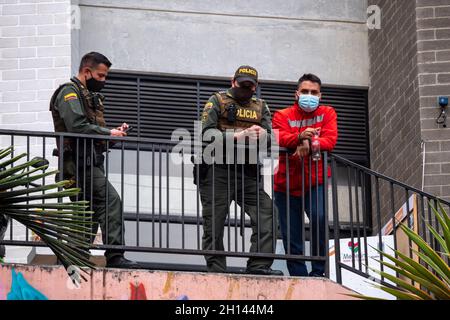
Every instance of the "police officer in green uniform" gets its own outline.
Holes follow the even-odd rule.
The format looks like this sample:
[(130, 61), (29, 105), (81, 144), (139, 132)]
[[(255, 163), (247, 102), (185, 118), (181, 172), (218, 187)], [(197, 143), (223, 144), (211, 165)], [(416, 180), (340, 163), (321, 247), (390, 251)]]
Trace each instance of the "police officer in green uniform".
[[(57, 155), (63, 154), (63, 178), (71, 181), (70, 187), (79, 186), (82, 192), (78, 199), (84, 199), (90, 201), (94, 212), (93, 218), (94, 222), (92, 233), (96, 234), (100, 223), (104, 244), (111, 245), (122, 245), (124, 228), (122, 221), (122, 203), (117, 192), (105, 176), (103, 153), (107, 150), (105, 140), (78, 139), (78, 144), (74, 138), (65, 138), (63, 144), (63, 150), (58, 150)], [(50, 107), (54, 123), (55, 132), (67, 132), (83, 134), (104, 135), (118, 137), (126, 136), (128, 126), (125, 122), (120, 128), (108, 129), (105, 124), (104, 113), (103, 97), (99, 92), (103, 88), (111, 63), (104, 55), (96, 52), (90, 52), (82, 57), (77, 77), (72, 78), (70, 82), (64, 84), (57, 89), (51, 98)], [(107, 267), (118, 268), (141, 268), (138, 263), (125, 259), (123, 250), (105, 250)], [(60, 145), (58, 138), (56, 145)], [(91, 237), (91, 243), (95, 237)]]
[[(246, 155), (245, 164), (232, 164), (215, 161), (209, 166), (202, 163), (199, 176), (199, 185), (201, 200), (203, 208), (203, 230), (202, 246), (204, 250), (224, 251), (223, 238), (225, 221), (232, 200), (236, 201), (251, 217), (252, 231), (250, 252), (274, 253), (274, 221), (271, 198), (264, 192), (262, 184), (256, 181), (260, 178), (258, 164), (250, 164)], [(236, 71), (232, 81), (232, 87), (226, 91), (218, 92), (211, 96), (204, 108), (202, 115), (202, 134), (204, 142), (211, 142), (204, 138), (212, 135), (221, 137), (228, 142), (227, 137), (237, 141), (246, 137), (255, 141), (268, 138), (271, 134), (271, 116), (267, 104), (254, 96), (258, 83), (258, 74), (256, 69), (250, 66), (241, 66)], [(267, 275), (283, 275), (282, 271), (270, 269), (274, 259), (268, 258), (256, 258), (252, 257), (247, 260), (247, 273)], [(226, 256), (206, 255), (207, 271), (212, 272), (226, 272)]]

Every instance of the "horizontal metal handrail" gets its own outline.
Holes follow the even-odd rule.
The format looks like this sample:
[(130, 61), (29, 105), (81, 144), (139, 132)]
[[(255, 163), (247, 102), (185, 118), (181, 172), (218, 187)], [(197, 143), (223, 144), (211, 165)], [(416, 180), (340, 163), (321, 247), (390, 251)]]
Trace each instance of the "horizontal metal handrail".
[(340, 161), (341, 162), (351, 166), (371, 175), (382, 179), (386, 181), (391, 182), (401, 187), (406, 188), (411, 191), (419, 194), (425, 197), (435, 199), (446, 205), (450, 205), (450, 202), (423, 191), (399, 181), (382, 174), (358, 164), (353, 162), (338, 155), (331, 153), (330, 156)]
[[(228, 251), (201, 250), (199, 226), (204, 224), (198, 200), (199, 190), (197, 186), (197, 199), (193, 198), (188, 199), (192, 204), (196, 201), (197, 215), (187, 215), (185, 209), (185, 180), (192, 177), (185, 174), (185, 166), (192, 168), (197, 165), (183, 159), (179, 174), (182, 185), (175, 198), (182, 203), (182, 209), (180, 213), (171, 210), (169, 200), (171, 186), (169, 182), (171, 178), (168, 156), (162, 158), (165, 152), (167, 156), (172, 148), (181, 141), (135, 137), (115, 137), (100, 135), (13, 130), (0, 129), (0, 136), (11, 136), (11, 141), (15, 142), (14, 137), (27, 137), (27, 149), (29, 149), (30, 137), (43, 138), (43, 144), (46, 145), (45, 138), (58, 138), (65, 137), (77, 139), (79, 145), (91, 143), (94, 139), (123, 143), (115, 145), (120, 159), (121, 198), (124, 202), (124, 150), (136, 153), (136, 171), (127, 171), (127, 180), (130, 175), (137, 177), (135, 183), (130, 188), (132, 192), (136, 192), (136, 212), (122, 210), (122, 221), (134, 222), (136, 226), (136, 245), (91, 245), (91, 249), (121, 249), (134, 252), (199, 255), (211, 255), (235, 257), (262, 257), (287, 260), (310, 261), (328, 261), (328, 257), (302, 254), (295, 255), (286, 250), (285, 254), (246, 252), (244, 243), (245, 229), (252, 227), (248, 218), (239, 216), (232, 217), (229, 210), (223, 227), (228, 229)], [(388, 218), (395, 222), (392, 216), (397, 210), (393, 186), (404, 192), (400, 202), (404, 203), (403, 195), (408, 200), (409, 194), (414, 193), (422, 197), (422, 206), (426, 199), (440, 202), (450, 208), (450, 202), (423, 191), (356, 163), (334, 153), (324, 152), (324, 161), (332, 164), (332, 189), (333, 221), (331, 225), (326, 219), (326, 243), (332, 230), (336, 251), (336, 269), (337, 281), (342, 283), (341, 270), (347, 270), (364, 277), (370, 277), (368, 271), (362, 271), (362, 255), (358, 256), (359, 268), (356, 267), (355, 256), (353, 252), (353, 266), (345, 265), (340, 259), (340, 239), (346, 237), (363, 242), (367, 253), (367, 238), (374, 235), (381, 237), (380, 190), (378, 180), (388, 183), (391, 187), (390, 194), (392, 199), (382, 199), (391, 202)], [(141, 186), (139, 180), (141, 175), (139, 160), (139, 152), (154, 151), (151, 155), (153, 161), (145, 164), (147, 172), (145, 179), (153, 179), (147, 186), (146, 201), (150, 201), (151, 194), (152, 213), (141, 212), (139, 193)], [(351, 176), (349, 170), (346, 188), (340, 186), (339, 193), (348, 189), (348, 193), (340, 199), (337, 190), (337, 163), (342, 168), (353, 171)], [(46, 247), (45, 243), (28, 240), (28, 232), (26, 241), (14, 239), (12, 227), (9, 240), (0, 240), (0, 245), (8, 245)], [(152, 222), (151, 245), (139, 244), (139, 230), (143, 223)], [(173, 224), (182, 225), (182, 234), (176, 235), (182, 238), (182, 248), (172, 246), (173, 240), (169, 240), (169, 226)], [(185, 225), (197, 226), (196, 239), (189, 239), (195, 242), (197, 249), (193, 249), (191, 245), (185, 245)], [(303, 242), (307, 239), (311, 241), (311, 224), (303, 221)], [(324, 184), (328, 184), (328, 165), (324, 162), (323, 167)], [(339, 202), (346, 202), (345, 196), (349, 196), (346, 212), (339, 208)], [(328, 188), (324, 188), (325, 212), (328, 208)], [(106, 152), (106, 179), (108, 179), (108, 161), (113, 157)], [(290, 157), (280, 157), (280, 162), (285, 161), (289, 173)], [(350, 221), (340, 221), (340, 215), (349, 213)], [(303, 183), (309, 178), (311, 189), (311, 169), (308, 177), (304, 176), (300, 178)], [(274, 181), (271, 180), (272, 202), (274, 206)], [(293, 151), (277, 146), (278, 151), (282, 153)], [(373, 193), (371, 188), (373, 178), (378, 188)], [(417, 224), (424, 222), (424, 208)], [(234, 234), (234, 243), (230, 244), (231, 226)], [(183, 155), (196, 154), (194, 150)], [(230, 185), (234, 182), (229, 180), (228, 188), (231, 192)], [(306, 164), (309, 159), (302, 160), (302, 165)], [(233, 167), (240, 164), (230, 164), (231, 172)], [(353, 207), (355, 211), (355, 221), (353, 221)], [(163, 188), (168, 189), (163, 197)], [(238, 234), (243, 242), (238, 243)], [(427, 242), (434, 241), (431, 235)], [(58, 168), (62, 168), (60, 157)], [(77, 166), (81, 164), (82, 160), (77, 160)], [(286, 184), (290, 186), (288, 174)], [(372, 226), (373, 221), (377, 224), (377, 228)], [(238, 245), (243, 252), (237, 252)], [(93, 181), (85, 182), (85, 187)], [(159, 208), (153, 207), (157, 201)], [(396, 247), (395, 232), (393, 241)], [(432, 244), (434, 249), (439, 244)], [(108, 145), (108, 150), (114, 149)], [(202, 142), (202, 147), (208, 144)], [(273, 159), (273, 153), (268, 156)], [(351, 199), (354, 191), (355, 197)], [(386, 283), (382, 277), (381, 282)], [(195, 147), (195, 142), (190, 144)], [(308, 237), (304, 236), (308, 231)], [(162, 223), (166, 224), (163, 229)], [(345, 233), (345, 237), (340, 236)]]

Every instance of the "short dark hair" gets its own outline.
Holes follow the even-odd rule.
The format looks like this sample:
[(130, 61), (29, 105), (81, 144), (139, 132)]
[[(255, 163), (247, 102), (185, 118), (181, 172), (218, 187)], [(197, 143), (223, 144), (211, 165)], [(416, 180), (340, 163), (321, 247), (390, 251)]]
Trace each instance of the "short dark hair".
[(97, 52), (89, 52), (83, 56), (80, 63), (79, 70), (80, 71), (85, 67), (90, 67), (94, 69), (100, 64), (104, 64), (109, 68), (110, 68), (112, 64), (108, 59), (106, 56)]
[(313, 74), (309, 73), (308, 74), (304, 74), (298, 81), (298, 87), (300, 86), (302, 82), (306, 81), (310, 81), (314, 83), (318, 83), (321, 88), (322, 83), (320, 79), (320, 78)]

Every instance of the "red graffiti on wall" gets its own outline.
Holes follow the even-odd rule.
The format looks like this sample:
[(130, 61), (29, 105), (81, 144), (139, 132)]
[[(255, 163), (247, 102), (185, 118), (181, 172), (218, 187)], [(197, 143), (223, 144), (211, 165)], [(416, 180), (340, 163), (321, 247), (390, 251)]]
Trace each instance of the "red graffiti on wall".
[(136, 284), (130, 283), (131, 293), (130, 300), (148, 300), (146, 296), (145, 288), (143, 284), (142, 283)]

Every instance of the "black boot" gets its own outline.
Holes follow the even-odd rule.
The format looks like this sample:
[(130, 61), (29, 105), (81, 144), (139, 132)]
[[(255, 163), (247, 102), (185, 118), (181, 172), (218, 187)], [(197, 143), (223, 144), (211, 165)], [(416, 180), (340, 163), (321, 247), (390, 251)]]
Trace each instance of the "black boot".
[(137, 262), (129, 260), (125, 258), (121, 255), (116, 255), (106, 260), (107, 261), (106, 266), (108, 268), (112, 268), (133, 269), (142, 269), (143, 267)]
[(246, 273), (249, 274), (261, 275), (278, 276), (282, 276), (284, 275), (282, 271), (278, 270), (274, 270), (267, 266), (268, 267), (252, 268), (247, 268)]

